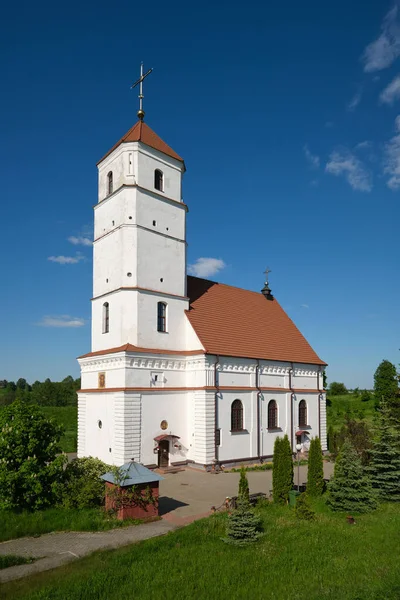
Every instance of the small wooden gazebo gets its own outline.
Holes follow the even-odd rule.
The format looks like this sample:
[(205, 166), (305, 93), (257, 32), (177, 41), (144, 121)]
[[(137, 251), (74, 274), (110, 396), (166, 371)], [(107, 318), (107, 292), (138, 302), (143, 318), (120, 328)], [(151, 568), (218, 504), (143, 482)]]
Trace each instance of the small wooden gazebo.
[[(106, 473), (100, 477), (106, 482), (106, 500), (105, 505), (107, 510), (117, 510), (117, 519), (140, 518), (148, 518), (158, 516), (159, 482), (164, 479), (163, 477), (140, 464), (133, 461), (129, 461), (120, 467), (120, 477), (116, 480), (115, 474), (111, 472)], [(151, 501), (147, 501), (150, 496)]]

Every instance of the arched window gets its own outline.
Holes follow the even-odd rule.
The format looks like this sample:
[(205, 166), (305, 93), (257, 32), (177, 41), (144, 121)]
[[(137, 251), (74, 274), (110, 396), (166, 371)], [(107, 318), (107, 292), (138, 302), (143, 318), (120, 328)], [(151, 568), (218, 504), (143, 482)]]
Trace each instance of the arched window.
[(110, 171), (107, 176), (107, 195), (109, 195), (113, 193), (113, 175), (112, 171)]
[(271, 400), (268, 404), (268, 428), (270, 429), (274, 429), (278, 427), (278, 411), (277, 404), (275, 400)]
[(109, 304), (110, 303), (106, 302), (103, 305), (103, 333), (108, 333), (109, 331)]
[(242, 402), (238, 399), (233, 401), (231, 408), (231, 431), (243, 431), (243, 407)]
[(158, 169), (156, 169), (154, 173), (154, 188), (160, 191), (164, 191), (163, 172)]
[(167, 332), (166, 321), (167, 304), (163, 302), (158, 302), (157, 307), (157, 331), (160, 332)]
[(307, 424), (307, 407), (306, 402), (304, 399), (300, 401), (299, 406), (299, 426), (306, 426)]

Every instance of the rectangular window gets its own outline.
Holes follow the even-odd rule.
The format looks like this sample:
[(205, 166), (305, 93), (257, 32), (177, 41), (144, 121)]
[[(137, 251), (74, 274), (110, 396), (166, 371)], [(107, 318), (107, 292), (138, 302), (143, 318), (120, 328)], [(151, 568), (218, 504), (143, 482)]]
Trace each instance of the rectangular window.
[(165, 332), (167, 331), (166, 322), (166, 314), (167, 306), (166, 304), (162, 302), (158, 302), (157, 311), (157, 331), (160, 332)]
[(220, 446), (221, 444), (221, 431), (219, 428), (215, 430), (215, 444), (216, 446)]

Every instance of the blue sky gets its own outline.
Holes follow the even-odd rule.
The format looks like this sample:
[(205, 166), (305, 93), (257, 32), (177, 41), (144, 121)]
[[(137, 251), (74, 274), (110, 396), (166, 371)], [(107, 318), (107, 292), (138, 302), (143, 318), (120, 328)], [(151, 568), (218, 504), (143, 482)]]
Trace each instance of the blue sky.
[(71, 1), (60, 5), (48, 2), (9, 4), (3, 9), (0, 42), (3, 91), (0, 95), (2, 198), (0, 378), (55, 379), (80, 374), (75, 357), (90, 350), (91, 247), (83, 241), (91, 236), (92, 209), (97, 193), (96, 161), (136, 122), (137, 98), (129, 85), (137, 79), (140, 61), (155, 69), (145, 84), (146, 122), (185, 159), (184, 199), (188, 206), (188, 261), (196, 266), (198, 258), (218, 259), (207, 265), (210, 278), (249, 289), (261, 290), (265, 266), (271, 267), (270, 282), (274, 295), (328, 365), (328, 379), (343, 381), (349, 386), (372, 387), (374, 370), (383, 358), (399, 363), (400, 332), (399, 315), (400, 75), (400, 12), (395, 4), (382, 0), (278, 2), (154, 2), (150, 4)]

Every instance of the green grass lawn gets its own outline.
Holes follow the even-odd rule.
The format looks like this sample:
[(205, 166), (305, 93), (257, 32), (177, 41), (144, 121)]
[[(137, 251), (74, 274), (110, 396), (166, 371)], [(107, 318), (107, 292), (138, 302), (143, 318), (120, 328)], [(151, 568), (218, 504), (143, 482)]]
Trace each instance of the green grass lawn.
[(171, 533), (164, 537), (145, 541), (119, 550), (100, 552), (55, 570), (3, 585), (2, 599), (49, 600), (118, 600), (129, 598), (148, 600), (155, 598), (172, 599), (196, 599), (241, 600), (249, 598), (283, 600), (397, 600), (400, 596), (400, 572), (398, 556), (398, 544), (400, 533), (400, 506), (386, 504), (374, 513), (357, 518), (357, 525), (347, 525), (345, 515), (331, 513), (321, 505), (316, 522), (298, 522), (291, 508), (268, 505), (259, 509), (264, 520), (265, 536), (254, 545), (244, 548), (232, 547), (221, 541), (225, 528), (225, 515), (216, 515)]
[(99, 508), (87, 509), (75, 509), (51, 508), (46, 510), (29, 512), (29, 511), (16, 512), (10, 511), (0, 511), (0, 542), (20, 537), (39, 535), (55, 531), (103, 531), (127, 525), (140, 523), (140, 520), (131, 520), (122, 522), (110, 516), (104, 511)]
[(328, 393), (327, 406), (327, 421), (328, 427), (331, 426), (336, 430), (340, 429), (344, 423), (346, 413), (350, 413), (357, 420), (364, 420), (371, 424), (376, 413), (375, 409), (374, 398), (365, 402), (361, 401), (360, 397), (352, 394), (348, 394), (335, 396), (330, 396)]

